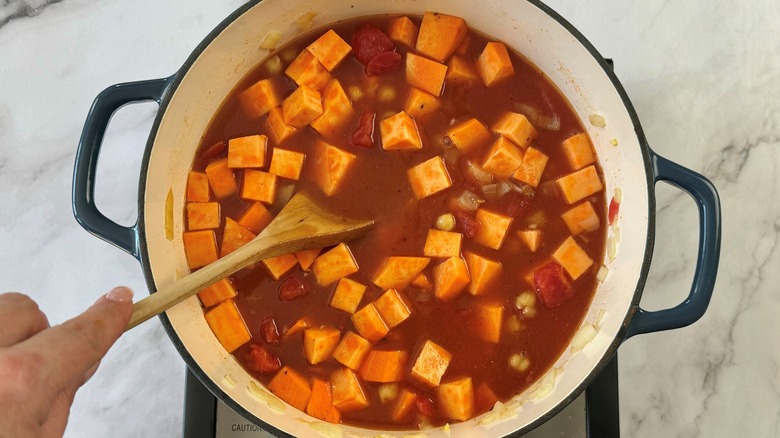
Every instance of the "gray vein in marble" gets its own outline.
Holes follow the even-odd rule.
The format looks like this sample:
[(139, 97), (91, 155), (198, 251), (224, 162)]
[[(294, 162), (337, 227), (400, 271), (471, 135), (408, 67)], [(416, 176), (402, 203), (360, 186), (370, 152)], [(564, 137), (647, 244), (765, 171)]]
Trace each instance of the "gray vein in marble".
[(15, 19), (25, 17), (31, 17), (39, 14), (49, 5), (59, 2), (63, 0), (0, 0), (0, 27)]

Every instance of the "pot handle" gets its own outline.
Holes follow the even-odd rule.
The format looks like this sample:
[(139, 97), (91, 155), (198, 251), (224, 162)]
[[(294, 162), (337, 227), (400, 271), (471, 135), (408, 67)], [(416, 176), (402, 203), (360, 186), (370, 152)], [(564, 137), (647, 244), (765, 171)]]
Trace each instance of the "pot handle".
[(698, 207), (700, 230), (697, 263), (690, 292), (687, 298), (674, 308), (658, 311), (645, 311), (640, 307), (627, 328), (626, 339), (638, 334), (681, 328), (693, 323), (702, 317), (709, 305), (717, 275), (721, 243), (721, 208), (717, 191), (713, 184), (703, 176), (663, 157), (650, 150), (651, 161), (654, 172), (654, 183), (665, 181), (691, 195)]
[(161, 78), (152, 80), (115, 84), (102, 91), (95, 99), (87, 116), (77, 150), (74, 171), (72, 193), (72, 205), (75, 218), (82, 227), (95, 236), (118, 247), (138, 259), (140, 255), (138, 228), (138, 220), (132, 227), (125, 227), (116, 223), (101, 213), (95, 203), (94, 192), (97, 162), (104, 135), (111, 117), (118, 109), (127, 104), (153, 100), (159, 104), (172, 78)]

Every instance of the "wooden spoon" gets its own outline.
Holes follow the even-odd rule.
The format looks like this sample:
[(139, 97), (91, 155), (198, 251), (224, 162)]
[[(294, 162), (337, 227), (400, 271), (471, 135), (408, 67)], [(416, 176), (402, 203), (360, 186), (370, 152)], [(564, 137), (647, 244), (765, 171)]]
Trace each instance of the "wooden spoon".
[(306, 249), (330, 246), (362, 236), (374, 225), (373, 220), (356, 220), (338, 216), (319, 207), (305, 194), (297, 193), (288, 202), (272, 222), (250, 242), (224, 257), (180, 279), (172, 284), (161, 288), (156, 292), (134, 304), (133, 313), (126, 331), (179, 303), (219, 280), (253, 263), (266, 259)]

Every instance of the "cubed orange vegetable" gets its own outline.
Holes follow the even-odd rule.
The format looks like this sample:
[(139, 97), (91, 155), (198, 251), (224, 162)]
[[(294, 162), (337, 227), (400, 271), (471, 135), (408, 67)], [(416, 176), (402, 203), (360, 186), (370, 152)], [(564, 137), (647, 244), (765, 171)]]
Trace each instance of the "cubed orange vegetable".
[(420, 273), (412, 280), (411, 284), (416, 287), (425, 290), (429, 291), (433, 291), (434, 287), (427, 275)]
[(406, 82), (411, 85), (429, 93), (435, 96), (440, 96), (447, 70), (447, 66), (438, 62), (408, 52), (406, 55)]
[(459, 47), (468, 32), (468, 28), (465, 21), (461, 18), (439, 13), (425, 12), (423, 17), (415, 47), (417, 51), (438, 61), (443, 62)]
[(541, 244), (541, 240), (542, 234), (541, 230), (537, 229), (527, 229), (518, 231), (518, 236), (521, 240), (531, 252), (536, 252)]
[(471, 281), (468, 286), (468, 292), (474, 295), (481, 295), (489, 292), (493, 281), (499, 277), (502, 271), (502, 264), (498, 262), (476, 254), (471, 252), (466, 251), (463, 255), (469, 272), (471, 276)]
[(195, 269), (207, 265), (211, 263), (219, 258), (215, 233), (213, 230), (202, 230), (200, 231), (189, 231), (182, 234), (185, 252), (190, 269)]
[(445, 77), (445, 81), (453, 84), (471, 86), (479, 82), (480, 78), (473, 62), (463, 57), (455, 55), (451, 57), (447, 65), (448, 67), (447, 72)]
[(317, 140), (314, 145), (314, 151), (309, 161), (312, 171), (312, 179), (325, 194), (329, 196), (333, 195), (340, 186), (345, 178), (347, 173), (354, 165), (355, 155), (338, 148), (321, 140)]
[(322, 250), (322, 248), (315, 248), (313, 249), (298, 251), (294, 253), (297, 260), (300, 266), (303, 271), (308, 271), (311, 266), (316, 258)]
[(256, 118), (268, 113), (271, 109), (278, 106), (280, 102), (280, 98), (271, 80), (269, 79), (263, 79), (254, 84), (246, 90), (239, 94), (239, 101), (244, 111), (249, 117)]
[(490, 139), (491, 135), (486, 126), (476, 118), (472, 118), (451, 126), (446, 132), (446, 135), (455, 146), (463, 153), (468, 153), (485, 145)]
[(543, 172), (549, 159), (549, 157), (537, 149), (532, 147), (528, 147), (523, 155), (522, 163), (513, 174), (512, 177), (517, 180), (527, 184), (532, 187), (537, 187), (540, 183)]
[(277, 176), (269, 173), (252, 169), (245, 169), (243, 172), (243, 179), (240, 194), (241, 199), (248, 201), (257, 201), (269, 204), (273, 204), (276, 198)]
[(295, 408), (304, 411), (309, 401), (311, 394), (311, 388), (308, 379), (290, 367), (284, 366), (279, 370), (269, 382), (267, 386), (271, 392)]
[(486, 342), (498, 344), (500, 340), (504, 309), (502, 303), (490, 303), (478, 302), (473, 305), (473, 327), (480, 339)]
[(220, 257), (223, 257), (239, 248), (254, 239), (255, 234), (232, 219), (226, 216), (221, 245)]
[(406, 172), (408, 176), (412, 190), (417, 198), (421, 199), (439, 192), (451, 186), (452, 181), (441, 156), (436, 156), (413, 167)]
[(461, 244), (462, 240), (462, 233), (443, 231), (436, 229), (429, 229), (423, 251), (425, 257), (442, 257), (447, 258), (460, 255)]
[(389, 330), (373, 303), (369, 303), (361, 309), (352, 315), (351, 319), (358, 333), (366, 339), (372, 342), (376, 342), (382, 339), (389, 331)]
[(595, 162), (595, 158), (592, 146), (586, 134), (584, 133), (580, 133), (570, 137), (563, 141), (562, 147), (569, 163), (575, 171)]
[(533, 126), (523, 114), (512, 112), (506, 112), (495, 122), (491, 128), (492, 131), (505, 137), (511, 141), (520, 148), (525, 149), (529, 141), (537, 137), (537, 132)]
[(422, 149), (422, 142), (418, 133), (416, 124), (413, 118), (403, 111), (385, 119), (380, 122), (380, 131), (383, 150), (413, 150)]
[(472, 39), (471, 35), (467, 34), (464, 38), (462, 42), (455, 51), (455, 55), (456, 54), (463, 56), (467, 55), (471, 45)]
[(367, 408), (369, 404), (366, 394), (357, 376), (353, 370), (349, 368), (341, 368), (331, 373), (330, 379), (332, 390), (333, 405), (344, 413), (359, 411)]
[(508, 178), (521, 166), (523, 158), (523, 152), (517, 148), (514, 144), (503, 136), (499, 136), (487, 153), (482, 163), (482, 168), (496, 176), (504, 178)]
[(411, 375), (415, 380), (430, 387), (434, 387), (439, 386), (442, 377), (446, 371), (452, 358), (452, 354), (439, 345), (428, 339), (424, 344), (416, 358), (414, 364), (411, 369)]
[(352, 50), (351, 46), (346, 42), (334, 31), (331, 28), (306, 48), (328, 71), (332, 71)]
[(230, 196), (238, 191), (238, 187), (232, 170), (228, 166), (228, 158), (224, 158), (210, 163), (205, 169), (209, 182), (211, 188), (217, 198), (222, 199)]
[(503, 43), (497, 42), (488, 42), (483, 52), (478, 56), (476, 64), (477, 70), (484, 84), (489, 87), (495, 85), (508, 78), (513, 76), (514, 72), (507, 48)]
[(350, 279), (346, 277), (342, 277), (337, 284), (337, 285), (330, 300), (330, 306), (336, 309), (344, 311), (351, 314), (354, 314), (358, 307), (367, 287), (359, 282)]
[(253, 202), (242, 214), (237, 222), (257, 235), (272, 221), (273, 217), (271, 214), (263, 204), (259, 202)]
[(439, 411), (447, 418), (459, 421), (466, 421), (474, 414), (474, 394), (472, 380), (470, 377), (462, 377), (442, 384), (437, 389), (437, 396)]
[(371, 350), (366, 356), (360, 368), (359, 374), (362, 379), (366, 381), (385, 383), (403, 381), (409, 356), (408, 351), (402, 350)]
[(588, 255), (576, 242), (573, 237), (569, 236), (556, 250), (552, 256), (566, 271), (571, 276), (574, 281), (593, 265), (593, 261)]
[(332, 401), (331, 386), (329, 382), (315, 377), (312, 381), (310, 398), (306, 407), (306, 413), (311, 416), (334, 424), (339, 424), (341, 420), (341, 415), (339, 410), (333, 406)]
[(296, 320), (291, 324), (284, 330), (284, 336), (287, 337), (294, 335), (312, 326), (313, 324), (311, 320), (307, 317), (301, 317)]
[(406, 102), (404, 106), (404, 111), (415, 119), (419, 119), (438, 110), (441, 106), (440, 100), (436, 97), (428, 93), (417, 88), (412, 87), (409, 92)]
[(297, 131), (296, 128), (284, 122), (282, 107), (277, 107), (269, 111), (266, 123), (268, 129), (268, 133), (275, 145), (278, 145)]
[(567, 203), (573, 204), (584, 198), (602, 190), (603, 186), (595, 167), (591, 165), (572, 173), (557, 179), (556, 183), (563, 195)]
[(265, 166), (267, 138), (265, 135), (252, 135), (248, 136), (230, 139), (228, 143), (228, 166), (231, 168), (257, 168)]
[(316, 258), (312, 266), (312, 272), (317, 282), (321, 286), (327, 286), (343, 277), (350, 275), (358, 271), (358, 266), (349, 248), (346, 244), (342, 243), (337, 246), (324, 253)]
[(483, 381), (475, 390), (475, 407), (477, 411), (482, 411), (487, 410), (492, 408), (495, 404), (499, 400), (494, 391)]
[(299, 54), (285, 70), (285, 74), (295, 81), (299, 86), (307, 86), (319, 91), (323, 89), (332, 78), (330, 74), (311, 52), (307, 50), (303, 50)]
[(418, 32), (418, 28), (411, 19), (405, 16), (397, 17), (391, 20), (388, 33), (389, 38), (394, 41), (398, 42), (407, 46), (407, 47), (414, 48), (417, 38)]
[(191, 202), (208, 202), (210, 199), (210, 194), (208, 177), (204, 172), (190, 171), (188, 176), (186, 201)]
[(586, 201), (561, 214), (562, 218), (573, 235), (576, 235), (580, 233), (594, 231), (600, 227), (600, 220), (591, 202)]
[(335, 360), (354, 370), (359, 369), (366, 355), (371, 348), (371, 343), (367, 340), (359, 335), (351, 331), (347, 331), (339, 343), (334, 350), (332, 355)]
[(406, 299), (401, 293), (395, 289), (389, 289), (379, 296), (373, 303), (385, 324), (391, 329), (397, 326), (411, 316), (411, 311)]
[(372, 280), (373, 283), (383, 289), (389, 289), (391, 288), (402, 289), (408, 285), (430, 262), (430, 258), (424, 257), (409, 257), (393, 256), (387, 258), (385, 262), (375, 274)]
[(391, 415), (392, 420), (398, 422), (403, 420), (411, 413), (415, 406), (415, 402), (418, 395), (408, 388), (403, 388), (398, 396)]
[(479, 223), (476, 233), (473, 239), (475, 242), (496, 250), (501, 247), (505, 239), (507, 232), (513, 221), (512, 217), (507, 216), (481, 208), (476, 211), (476, 218)]
[(317, 364), (328, 359), (339, 342), (341, 335), (340, 331), (331, 327), (322, 327), (320, 328), (309, 328), (304, 330), (303, 337), (304, 353), (308, 362), (313, 365)]
[(355, 114), (351, 103), (340, 83), (337, 79), (332, 79), (324, 89), (322, 93), (322, 97), (323, 113), (311, 122), (310, 126), (321, 135), (327, 137), (334, 137), (339, 134), (348, 122), (352, 119)]
[(286, 149), (274, 148), (272, 154), (269, 173), (285, 178), (297, 181), (299, 177), (305, 158), (305, 154), (299, 152), (287, 150)]
[(220, 209), (220, 204), (216, 202), (195, 203), (191, 202), (186, 204), (187, 220), (187, 229), (191, 231), (206, 229), (214, 229), (219, 228), (221, 222)]
[(435, 296), (442, 301), (447, 301), (458, 295), (467, 286), (470, 281), (470, 276), (465, 261), (461, 258), (457, 256), (446, 260), (434, 268), (434, 274)]
[(205, 318), (209, 326), (219, 342), (220, 342), (229, 354), (250, 340), (251, 336), (242, 318), (234, 301), (227, 300), (205, 313)]
[(294, 254), (286, 254), (271, 258), (262, 260), (262, 264), (264, 265), (271, 276), (274, 280), (278, 280), (285, 274), (294, 268), (298, 262)]
[(302, 128), (306, 126), (323, 113), (323, 110), (320, 92), (306, 85), (300, 86), (282, 102), (282, 111), (284, 122), (296, 128)]
[(198, 296), (205, 308), (211, 307), (236, 296), (237, 294), (236, 290), (227, 278), (224, 278), (204, 289), (198, 292)]

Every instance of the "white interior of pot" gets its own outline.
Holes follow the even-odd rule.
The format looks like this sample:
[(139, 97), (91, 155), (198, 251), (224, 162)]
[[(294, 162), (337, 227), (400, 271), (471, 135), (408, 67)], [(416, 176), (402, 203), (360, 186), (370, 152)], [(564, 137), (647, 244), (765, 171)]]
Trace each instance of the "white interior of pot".
[[(629, 116), (619, 96), (599, 65), (573, 35), (538, 8), (527, 2), (454, 0), (360, 2), (352, 0), (265, 0), (248, 11), (227, 27), (205, 50), (190, 69), (175, 92), (159, 127), (148, 167), (145, 205), (146, 240), (154, 280), (158, 287), (173, 282), (177, 276), (188, 272), (181, 237), (184, 227), (182, 216), (186, 179), (198, 143), (212, 116), (236, 83), (268, 53), (257, 47), (270, 30), (283, 33), (281, 45), (299, 35), (296, 18), (314, 11), (313, 29), (345, 18), (384, 13), (422, 14), (425, 9), (464, 17), (471, 27), (507, 43), (539, 67), (560, 88), (582, 119), (595, 146), (605, 174), (608, 201), (616, 187), (621, 187), (623, 195), (619, 222), (622, 233), (615, 262), (603, 261), (610, 270), (606, 280), (600, 286), (584, 323), (596, 326), (598, 334), (582, 351), (573, 354), (569, 348), (551, 370), (554, 387), (545, 397), (535, 397), (530, 390), (515, 398), (516, 414), (505, 420), (485, 425), (479, 423), (480, 418), (452, 426), (453, 433), (469, 428), (469, 437), (503, 435), (523, 427), (552, 409), (576, 389), (591, 372), (616, 335), (627, 312), (639, 277), (646, 245), (648, 204), (645, 174), (639, 145)], [(318, 435), (309, 424), (321, 422), (289, 406), (276, 402), (273, 409), (263, 398), (272, 397), (256, 383), (220, 345), (205, 322), (198, 299), (194, 297), (168, 311), (168, 316), (181, 341), (205, 373), (238, 404), (262, 420), (296, 436)], [(175, 226), (174, 241), (166, 241), (164, 227), (164, 203), (169, 189), (173, 191)], [(587, 117), (596, 112), (606, 116), (606, 128), (593, 127)], [(345, 426), (345, 431), (371, 435), (375, 432)], [(432, 430), (431, 435), (444, 435), (442, 430)], [(619, 147), (609, 143), (612, 138), (618, 139)]]

